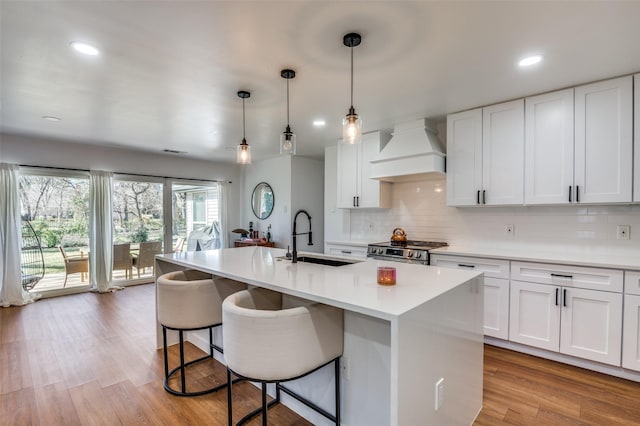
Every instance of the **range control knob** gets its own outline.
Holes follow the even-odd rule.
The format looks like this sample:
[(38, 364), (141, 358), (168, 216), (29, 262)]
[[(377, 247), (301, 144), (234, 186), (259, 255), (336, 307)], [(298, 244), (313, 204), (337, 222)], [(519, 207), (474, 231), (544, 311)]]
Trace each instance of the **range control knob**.
[(422, 257), (422, 252), (418, 252), (417, 254), (416, 252), (416, 258), (418, 258), (418, 259)]
[(409, 251), (408, 253), (408, 257), (411, 258), (413, 257), (413, 252)]

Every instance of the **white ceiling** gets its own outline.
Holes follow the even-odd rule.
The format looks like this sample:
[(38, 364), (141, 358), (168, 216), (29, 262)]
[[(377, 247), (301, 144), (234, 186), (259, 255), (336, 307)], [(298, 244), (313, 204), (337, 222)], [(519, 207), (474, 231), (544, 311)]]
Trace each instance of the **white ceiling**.
[[(246, 103), (247, 138), (256, 160), (278, 155), (278, 141), (286, 123), (286, 84), (279, 71), (287, 66), (298, 72), (291, 84), (291, 127), (298, 136), (298, 154), (322, 157), (324, 145), (341, 137), (341, 121), (349, 106), (349, 49), (342, 44), (343, 34), (354, 31), (361, 33), (364, 41), (355, 50), (355, 109), (362, 116), (364, 131), (392, 128), (394, 123), (425, 117), (438, 118), (452, 112), (596, 80), (640, 71), (640, 1), (618, 2), (423, 2), (229, 1), (1, 1), (1, 132), (32, 135), (83, 143), (128, 147), (157, 152), (167, 149), (186, 151), (186, 155), (216, 161), (235, 161), (234, 147), (242, 140), (242, 103), (235, 93), (240, 89), (253, 93)], [(70, 41), (92, 42), (102, 53), (96, 57), (81, 56), (69, 48)], [(515, 65), (524, 54), (543, 53), (543, 63), (525, 71)], [(315, 129), (311, 123), (316, 118), (326, 119), (325, 129)], [(57, 116), (60, 122), (43, 121), (42, 116)]]

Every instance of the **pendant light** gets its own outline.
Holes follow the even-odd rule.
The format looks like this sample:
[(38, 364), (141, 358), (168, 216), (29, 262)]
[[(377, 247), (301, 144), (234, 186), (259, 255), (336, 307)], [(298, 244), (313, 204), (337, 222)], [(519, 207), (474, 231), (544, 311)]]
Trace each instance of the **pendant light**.
[(353, 104), (353, 48), (361, 44), (361, 38), (360, 34), (354, 33), (348, 33), (343, 38), (343, 44), (350, 48), (351, 54), (351, 105), (347, 114), (343, 119), (343, 142), (351, 144), (360, 143), (362, 132), (361, 128), (362, 126), (362, 122), (360, 118), (356, 113)]
[(247, 143), (245, 133), (245, 99), (250, 98), (250, 92), (246, 91), (238, 91), (237, 94), (242, 100), (243, 118), (243, 138), (241, 143), (237, 147), (237, 164), (251, 164), (251, 154), (250, 147)]
[(287, 125), (285, 131), (281, 134), (280, 139), (280, 154), (296, 155), (296, 136), (291, 130), (289, 122), (289, 80), (295, 78), (295, 71), (290, 69), (285, 69), (281, 71), (281, 77), (286, 78), (287, 92)]

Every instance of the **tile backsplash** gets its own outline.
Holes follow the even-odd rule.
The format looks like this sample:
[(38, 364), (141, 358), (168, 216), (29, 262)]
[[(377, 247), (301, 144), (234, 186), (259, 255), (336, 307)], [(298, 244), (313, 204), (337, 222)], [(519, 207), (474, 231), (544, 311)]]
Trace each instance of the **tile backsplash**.
[[(582, 252), (616, 254), (628, 254), (636, 251), (640, 254), (640, 205), (557, 206), (481, 207), (457, 208), (446, 206), (446, 183), (444, 178), (393, 184), (391, 209), (364, 209), (351, 211), (351, 240), (387, 240), (396, 226), (404, 228), (410, 239), (446, 241), (453, 245), (501, 247), (527, 247), (533, 249), (543, 249), (550, 252)], [(631, 225), (630, 240), (617, 240), (617, 225)], [(514, 233), (510, 236), (505, 229), (507, 225), (514, 225)]]

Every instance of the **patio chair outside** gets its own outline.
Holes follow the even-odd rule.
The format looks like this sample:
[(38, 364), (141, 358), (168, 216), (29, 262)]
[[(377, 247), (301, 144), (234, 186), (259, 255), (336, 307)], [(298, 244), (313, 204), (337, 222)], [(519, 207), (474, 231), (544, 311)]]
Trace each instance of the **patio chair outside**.
[(63, 289), (66, 286), (68, 275), (75, 273), (81, 273), (81, 281), (84, 281), (88, 273), (89, 269), (89, 259), (82, 254), (82, 251), (80, 256), (67, 256), (63, 248), (60, 244), (58, 247), (62, 255), (64, 260), (65, 272), (65, 280), (63, 285)]
[(125, 243), (121, 244), (113, 244), (113, 271), (120, 270), (125, 270), (125, 279), (129, 279), (132, 278), (132, 257), (130, 251), (130, 243)]
[(158, 241), (153, 242), (141, 242), (140, 245), (139, 252), (137, 255), (133, 254), (133, 266), (136, 266), (138, 278), (140, 278), (140, 269), (146, 270), (146, 268), (151, 267), (152, 269), (152, 274), (154, 274), (155, 254), (162, 254), (162, 242)]

